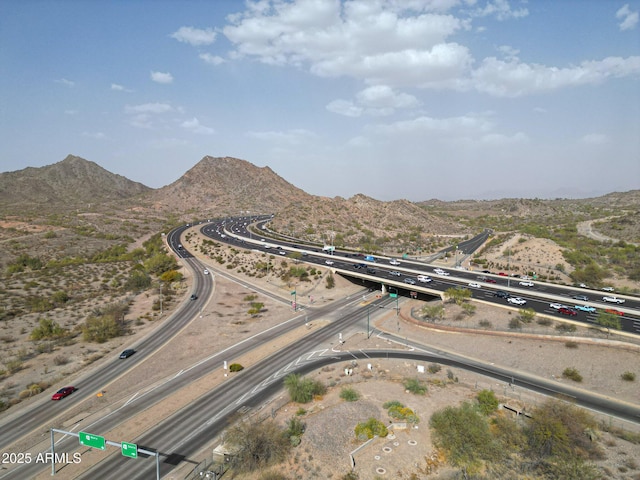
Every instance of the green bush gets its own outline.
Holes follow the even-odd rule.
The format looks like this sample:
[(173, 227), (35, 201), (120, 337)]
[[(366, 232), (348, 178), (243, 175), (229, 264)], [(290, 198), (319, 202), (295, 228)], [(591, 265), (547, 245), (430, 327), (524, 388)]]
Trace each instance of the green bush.
[(238, 372), (244, 369), (244, 368), (241, 364), (235, 363), (233, 363), (229, 365), (229, 371), (232, 372)]
[(577, 328), (574, 324), (560, 323), (559, 324), (555, 326), (555, 329), (560, 332), (575, 332)]
[(393, 401), (388, 401), (383, 404), (383, 408), (386, 409), (388, 409), (395, 406), (400, 406), (400, 407), (404, 406), (402, 403), (396, 400), (391, 400)]
[(284, 378), (284, 384), (288, 391), (292, 401), (299, 403), (308, 403), (316, 396), (323, 395), (326, 391), (326, 386), (319, 381), (305, 378), (303, 378), (299, 375), (295, 374), (291, 374)]
[(355, 428), (355, 433), (356, 437), (360, 440), (365, 440), (373, 438), (374, 436), (385, 437), (389, 434), (386, 426), (380, 421), (372, 417), (365, 422), (359, 424)]
[(477, 396), (477, 400), (479, 405), (479, 409), (484, 415), (488, 415), (492, 413), (498, 409), (499, 402), (494, 392), (486, 389), (479, 392)]
[(411, 379), (404, 379), (403, 385), (405, 389), (412, 393), (421, 395), (425, 395), (428, 390), (426, 384), (418, 379), (415, 378)]
[(355, 390), (351, 388), (342, 388), (341, 392), (340, 393), (340, 398), (346, 401), (351, 402), (357, 401), (360, 397), (360, 394)]
[(626, 381), (635, 381), (636, 377), (636, 374), (632, 372), (628, 371), (627, 371), (622, 374), (621, 373), (621, 378)]
[(569, 348), (574, 349), (578, 348), (578, 343), (574, 341), (569, 341), (565, 342), (565, 347)]
[(439, 364), (435, 363), (431, 363), (428, 367), (428, 371), (433, 374), (437, 373), (441, 370), (441, 366)]
[(583, 378), (580, 374), (577, 369), (568, 367), (563, 371), (562, 376), (577, 382), (581, 382)]

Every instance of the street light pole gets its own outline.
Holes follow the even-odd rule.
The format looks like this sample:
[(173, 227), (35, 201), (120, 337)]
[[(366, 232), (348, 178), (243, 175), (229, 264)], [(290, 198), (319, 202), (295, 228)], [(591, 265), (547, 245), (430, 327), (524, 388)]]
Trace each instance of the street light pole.
[(367, 339), (371, 338), (370, 337), (370, 306), (368, 303), (367, 308)]

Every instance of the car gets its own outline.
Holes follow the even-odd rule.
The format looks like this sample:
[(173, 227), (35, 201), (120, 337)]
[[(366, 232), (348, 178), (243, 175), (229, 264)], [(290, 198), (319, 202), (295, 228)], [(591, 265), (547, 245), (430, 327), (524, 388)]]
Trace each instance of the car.
[(439, 275), (448, 276), (449, 274), (449, 273), (439, 268), (435, 268), (437, 269), (434, 269), (434, 273), (438, 274)]
[(497, 283), (497, 281), (491, 278), (487, 278), (485, 281), (486, 283), (495, 284)]
[(590, 299), (585, 295), (575, 295), (571, 298), (578, 300), (584, 301), (588, 301)]
[(481, 288), (480, 284), (479, 284), (475, 282), (472, 282), (468, 284), (469, 287), (476, 288)]
[(491, 274), (491, 271), (487, 270), (482, 270), (482, 274), (483, 273)]
[(526, 300), (520, 297), (510, 297), (506, 299), (509, 303), (519, 305), (524, 305), (526, 304)]
[(392, 259), (389, 263), (392, 265), (396, 266), (401, 264), (401, 262), (395, 259)]
[(366, 273), (367, 271), (367, 274), (375, 275), (376, 274), (376, 270), (371, 268), (367, 268)]
[(609, 286), (607, 287), (603, 287), (602, 290), (608, 292), (613, 292), (616, 290), (613, 287)]
[(394, 276), (401, 276), (401, 273), (397, 271), (392, 271), (388, 273), (391, 275)]
[(578, 286), (581, 288), (590, 288), (589, 286), (583, 283), (580, 283)]
[(331, 260), (327, 260), (326, 259), (325, 264), (329, 265), (333, 265), (334, 263), (335, 262)]
[(286, 255), (286, 251), (281, 250), (280, 252), (279, 250), (279, 254), (283, 256)]
[(605, 313), (607, 313), (622, 316), (624, 315), (624, 313), (618, 310), (614, 309), (604, 309)]
[(210, 274), (208, 273), (210, 272), (206, 269), (204, 269), (203, 273), (206, 275)]
[(553, 309), (558, 310), (562, 308), (568, 308), (568, 306), (558, 303), (550, 303), (549, 307)]
[(432, 280), (429, 276), (425, 275), (421, 275), (417, 276), (417, 278), (418, 281), (424, 283), (428, 283), (432, 281)]
[(533, 282), (526, 281), (522, 281), (518, 283), (520, 284), (518, 285), (528, 287), (532, 287), (534, 286)]
[(510, 294), (504, 291), (499, 290), (495, 292), (494, 292), (493, 296), (495, 297), (504, 298), (509, 298), (510, 296)]
[(192, 294), (190, 297), (191, 302), (192, 301), (197, 300), (197, 298), (198, 298), (196, 294)]
[(52, 400), (60, 400), (70, 395), (77, 390), (76, 387), (72, 386), (68, 386), (62, 388), (52, 395)]
[(604, 296), (602, 300), (609, 303), (623, 304), (626, 301), (623, 299), (621, 299), (614, 296)]
[(412, 278), (405, 278), (403, 282), (408, 284), (415, 285), (417, 281)]
[(568, 308), (565, 307), (558, 309), (558, 312), (565, 315), (571, 316), (575, 316), (577, 315), (577, 311), (571, 308)]
[(596, 311), (595, 307), (583, 305), (575, 305), (574, 308), (575, 310), (584, 311), (582, 312), (592, 313)]
[(133, 349), (125, 349), (119, 356), (120, 359), (125, 359), (133, 355), (133, 354), (137, 352)]
[(507, 274), (503, 272), (499, 272), (497, 275), (502, 276), (506, 276), (504, 277), (508, 276)]

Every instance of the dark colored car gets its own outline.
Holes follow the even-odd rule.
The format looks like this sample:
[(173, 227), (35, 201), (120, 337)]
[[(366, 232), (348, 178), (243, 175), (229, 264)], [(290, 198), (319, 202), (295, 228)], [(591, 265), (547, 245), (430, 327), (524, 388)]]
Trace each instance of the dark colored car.
[(55, 393), (52, 396), (52, 400), (59, 400), (71, 394), (75, 391), (78, 390), (73, 386), (68, 386), (59, 390)]
[(570, 316), (575, 316), (577, 315), (577, 311), (573, 309), (569, 308), (561, 308), (557, 310), (559, 311), (557, 312)]
[(372, 275), (376, 274), (376, 270), (369, 268), (367, 268), (367, 274), (371, 274)]
[(496, 284), (497, 282), (497, 281), (491, 278), (487, 278), (486, 280), (483, 280), (487, 283)]
[(191, 299), (192, 301), (197, 299), (198, 298), (196, 294), (192, 294), (190, 297), (190, 301)]
[(125, 359), (131, 356), (135, 353), (136, 353), (135, 350), (131, 349), (126, 349), (120, 354), (119, 358), (121, 359)]
[(494, 293), (494, 297), (504, 298), (508, 298), (510, 296), (509, 293), (508, 293), (504, 291), (497, 291)]

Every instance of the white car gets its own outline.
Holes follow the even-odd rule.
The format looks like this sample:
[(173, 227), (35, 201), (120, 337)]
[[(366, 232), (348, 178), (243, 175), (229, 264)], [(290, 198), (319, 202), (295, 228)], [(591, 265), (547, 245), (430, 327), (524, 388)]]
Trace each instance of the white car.
[(508, 303), (519, 305), (525, 305), (527, 301), (520, 297), (510, 297), (507, 299)]
[(401, 264), (402, 263), (395, 259), (392, 259), (389, 263), (392, 265), (396, 266)]
[(469, 287), (476, 288), (481, 288), (480, 284), (479, 284), (475, 282), (472, 282), (468, 284)]
[(438, 274), (439, 275), (448, 276), (449, 274), (449, 273), (444, 271), (444, 270), (437, 268), (435, 270), (434, 268), (434, 273)]
[(608, 292), (614, 292), (614, 288), (609, 286), (610, 287), (603, 287), (602, 290)]
[(557, 303), (550, 303), (549, 307), (553, 309), (558, 310), (562, 308), (567, 308), (569, 307), (563, 304)]
[(518, 283), (520, 284), (518, 285), (528, 287), (532, 287), (534, 286), (533, 282), (523, 281), (522, 281)]
[(206, 275), (210, 274), (208, 273), (210, 272), (206, 269), (204, 269), (203, 273)]
[(401, 273), (397, 271), (392, 271), (388, 273), (391, 275), (394, 276), (401, 276)]
[(279, 254), (284, 256), (285, 254), (286, 256), (286, 252), (284, 251), (279, 251)]
[(622, 304), (626, 301), (623, 299), (621, 299), (614, 296), (607, 296), (603, 297), (603, 299), (604, 302), (620, 304)]
[(416, 277), (418, 281), (424, 283), (428, 283), (432, 281), (432, 279), (428, 276), (424, 275), (420, 275)]
[(415, 285), (417, 281), (412, 278), (405, 278), (403, 282), (408, 284)]
[(324, 262), (328, 265), (333, 265), (334, 263), (335, 262), (331, 260), (327, 260)]

